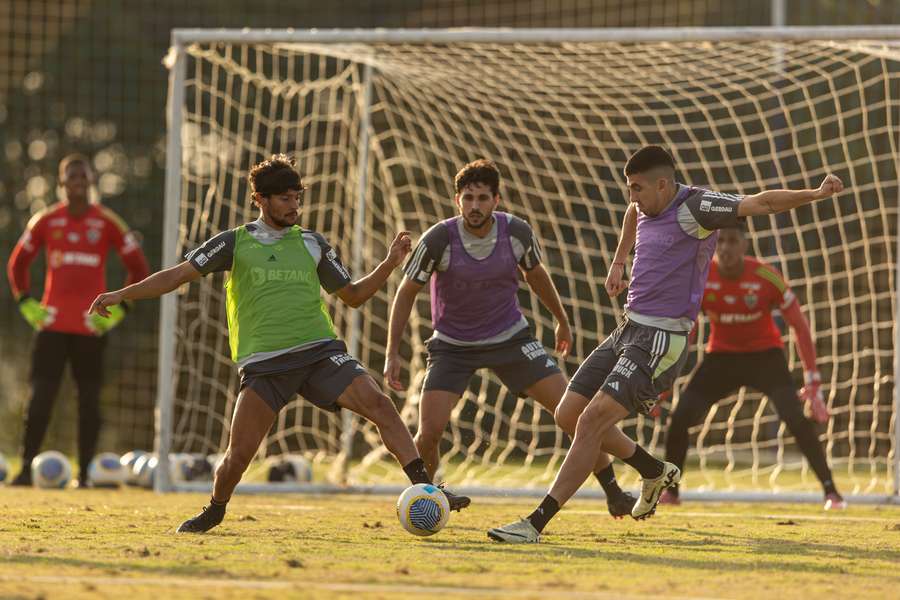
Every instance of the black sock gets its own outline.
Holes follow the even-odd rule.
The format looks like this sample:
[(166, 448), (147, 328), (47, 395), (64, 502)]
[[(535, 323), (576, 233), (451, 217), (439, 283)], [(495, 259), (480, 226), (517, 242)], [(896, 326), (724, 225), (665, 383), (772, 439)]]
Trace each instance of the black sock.
[(402, 468), (412, 484), (418, 484), (422, 483), (426, 484), (431, 483), (431, 479), (428, 474), (423, 459), (417, 458)]
[(825, 495), (833, 493), (836, 494), (837, 490), (835, 485), (832, 479), (828, 478), (824, 480), (823, 479), (822, 483)]
[(594, 474), (608, 499), (619, 495), (623, 493), (616, 479), (612, 463), (611, 462), (608, 466)]
[(636, 469), (644, 479), (653, 479), (662, 475), (664, 468), (663, 462), (655, 458), (646, 452), (643, 448), (636, 444), (636, 448), (634, 454), (630, 457), (622, 460), (627, 464)]
[(557, 501), (552, 497), (547, 495), (537, 509), (529, 515), (528, 519), (538, 532), (542, 532), (549, 521), (553, 518), (560, 508)]
[(220, 501), (216, 500), (213, 496), (211, 496), (210, 501), (210, 506), (213, 507), (221, 507), (223, 508), (227, 505), (228, 501)]

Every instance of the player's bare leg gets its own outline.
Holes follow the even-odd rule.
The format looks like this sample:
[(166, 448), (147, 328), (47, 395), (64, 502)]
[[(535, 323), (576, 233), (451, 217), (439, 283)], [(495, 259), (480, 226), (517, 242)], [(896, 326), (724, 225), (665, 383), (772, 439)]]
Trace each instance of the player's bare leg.
[(457, 394), (449, 391), (435, 390), (429, 390), (423, 392), (420, 402), (418, 429), (414, 441), (419, 453), (423, 460), (430, 475), (435, 478), (439, 467), (440, 457), (439, 445), (444, 431), (449, 422), (452, 410), (461, 397)]
[[(560, 428), (574, 439), (578, 418), (589, 403), (590, 399), (575, 392), (566, 389), (566, 380), (562, 374), (556, 374), (543, 378), (525, 391), (528, 395), (551, 412)], [(616, 454), (613, 450), (618, 450), (620, 456), (628, 457), (634, 453), (634, 443), (617, 428), (613, 427), (603, 444), (602, 449), (594, 466), (593, 473), (601, 485), (607, 498), (608, 509), (612, 518), (621, 518), (630, 513), (636, 501), (635, 497), (621, 489), (616, 481), (609, 452)]]
[[(404, 468), (412, 483), (430, 483), (431, 479), (420, 456), (412, 437), (392, 401), (380, 388), (373, 378), (368, 375), (358, 376), (337, 400), (339, 405), (358, 414), (375, 424), (386, 447)], [(470, 498), (454, 494), (444, 490), (450, 504), (451, 510), (460, 510), (470, 504)]]
[[(539, 542), (541, 532), (548, 522), (581, 486), (590, 474), (601, 452), (604, 439), (619, 421), (628, 416), (629, 411), (609, 395), (601, 391), (597, 393), (579, 417), (573, 442), (550, 490), (538, 508), (527, 518), (488, 531), (488, 536), (497, 541), (512, 543)], [(661, 491), (679, 479), (680, 473), (674, 465), (656, 460), (636, 444), (634, 455), (625, 459), (628, 464), (636, 468), (644, 479), (642, 493), (631, 513), (634, 518), (644, 518), (652, 514)]]
[(177, 529), (181, 533), (200, 533), (205, 532), (219, 524), (224, 517), (227, 503), (240, 480), (274, 421), (276, 414), (256, 392), (249, 388), (244, 388), (239, 395), (232, 422), (228, 448), (222, 460), (216, 469), (211, 500), (209, 505), (203, 508), (202, 512), (193, 518), (186, 521)]

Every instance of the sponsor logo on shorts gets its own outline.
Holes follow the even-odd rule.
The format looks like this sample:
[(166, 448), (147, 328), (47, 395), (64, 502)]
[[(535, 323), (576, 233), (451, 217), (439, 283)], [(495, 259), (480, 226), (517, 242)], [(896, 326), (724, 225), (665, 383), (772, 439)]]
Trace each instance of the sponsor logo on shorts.
[(619, 382), (617, 381), (613, 381), (607, 386), (611, 389), (617, 392), (621, 391), (620, 390)]
[(545, 367), (548, 368), (552, 368), (556, 366), (555, 362), (550, 358), (548, 358), (545, 363)]
[(356, 360), (350, 355), (346, 353), (342, 353), (329, 357), (330, 359), (335, 365), (340, 366), (350, 361)]
[(537, 341), (533, 341), (520, 347), (521, 351), (529, 361), (542, 356), (546, 356), (546, 351), (541, 343)]
[(634, 372), (638, 369), (638, 365), (631, 360), (623, 356), (619, 358), (619, 359), (612, 371), (612, 372), (620, 375), (626, 379), (630, 379)]

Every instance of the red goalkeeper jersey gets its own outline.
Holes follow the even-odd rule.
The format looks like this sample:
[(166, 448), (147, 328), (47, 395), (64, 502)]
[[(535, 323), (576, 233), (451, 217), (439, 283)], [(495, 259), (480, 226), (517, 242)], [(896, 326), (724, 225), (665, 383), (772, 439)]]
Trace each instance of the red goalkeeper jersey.
[(754, 352), (783, 347), (781, 334), (771, 315), (772, 309), (786, 309), (797, 300), (781, 276), (775, 269), (752, 257), (745, 257), (743, 273), (736, 279), (727, 279), (720, 276), (717, 261), (712, 262), (702, 301), (702, 309), (711, 321), (711, 332), (706, 352)]
[(95, 297), (106, 290), (105, 271), (107, 255), (110, 249), (116, 249), (128, 272), (128, 283), (142, 279), (148, 275), (147, 262), (137, 241), (124, 222), (111, 210), (100, 205), (91, 204), (83, 214), (76, 216), (70, 215), (67, 203), (58, 203), (34, 215), (14, 249), (7, 265), (7, 272), (13, 293), (18, 298), (29, 291), (29, 266), (42, 247), (46, 248), (46, 275), (42, 303), (51, 311), (44, 330), (87, 335), (94, 335), (86, 324), (87, 312)]

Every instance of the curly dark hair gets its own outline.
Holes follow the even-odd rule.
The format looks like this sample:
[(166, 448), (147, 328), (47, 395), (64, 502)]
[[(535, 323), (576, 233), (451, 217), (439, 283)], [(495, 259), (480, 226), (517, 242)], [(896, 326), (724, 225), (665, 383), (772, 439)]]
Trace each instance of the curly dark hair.
[(500, 172), (497, 166), (493, 161), (486, 159), (478, 159), (467, 164), (457, 173), (454, 179), (454, 184), (456, 193), (461, 193), (464, 188), (472, 184), (483, 184), (490, 187), (492, 194), (496, 196), (499, 192)]
[(304, 190), (301, 178), (295, 167), (294, 159), (285, 154), (275, 154), (268, 159), (260, 162), (252, 167), (248, 176), (251, 192), (264, 196), (283, 193), (289, 190), (294, 190), (300, 192)]

